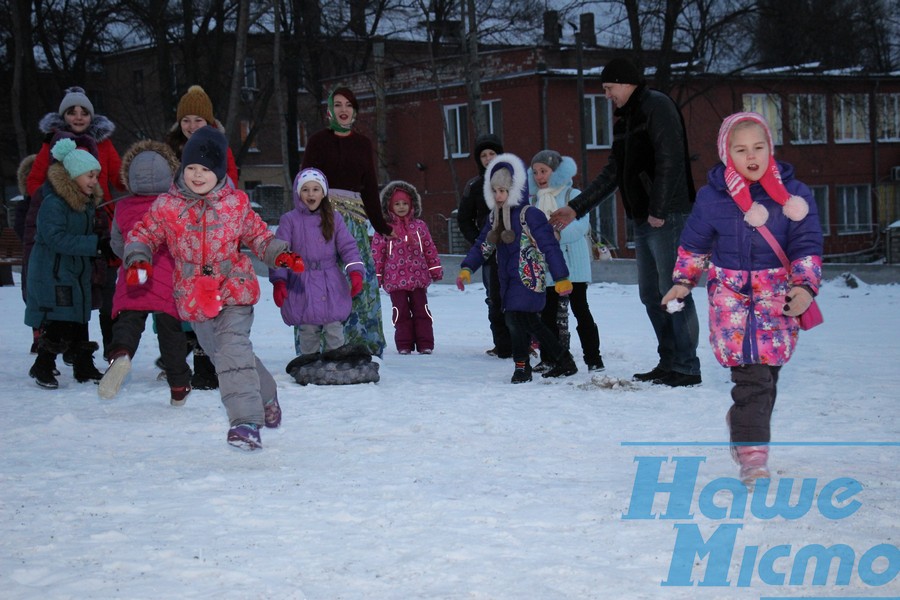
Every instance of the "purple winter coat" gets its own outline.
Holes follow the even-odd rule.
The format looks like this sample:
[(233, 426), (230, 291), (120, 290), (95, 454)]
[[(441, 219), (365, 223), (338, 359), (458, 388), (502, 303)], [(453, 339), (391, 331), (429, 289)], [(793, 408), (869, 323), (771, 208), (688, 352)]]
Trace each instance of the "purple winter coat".
[(340, 213), (334, 210), (334, 234), (330, 240), (326, 241), (321, 229), (321, 208), (312, 214), (293, 191), (295, 209), (281, 216), (276, 234), (277, 238), (288, 242), (291, 249), (302, 257), (306, 269), (298, 274), (287, 268), (270, 269), (270, 282), (286, 281), (288, 295), (281, 309), (282, 318), (286, 324), (294, 326), (303, 324), (322, 325), (333, 322), (346, 320), (350, 313), (352, 301), (347, 273), (357, 271), (364, 275), (364, 266), (355, 240), (349, 232)]

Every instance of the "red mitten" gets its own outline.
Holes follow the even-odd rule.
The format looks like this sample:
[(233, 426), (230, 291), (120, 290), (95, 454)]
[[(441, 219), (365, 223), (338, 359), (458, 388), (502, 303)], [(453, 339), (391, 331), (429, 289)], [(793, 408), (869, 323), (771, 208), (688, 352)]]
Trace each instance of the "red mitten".
[(438, 268), (431, 271), (431, 279), (434, 281), (440, 281), (443, 277), (443, 270), (440, 266)]
[(305, 267), (302, 258), (298, 255), (292, 252), (285, 252), (278, 255), (275, 260), (275, 265), (278, 267), (282, 267), (289, 268), (293, 271), (299, 273), (304, 271)]
[(288, 295), (286, 283), (284, 280), (279, 280), (274, 282), (273, 296), (276, 306), (280, 308), (284, 303)]
[(363, 280), (362, 273), (358, 271), (354, 271), (349, 274), (351, 285), (351, 297), (355, 297), (362, 291), (363, 285)]
[(145, 261), (138, 261), (129, 266), (126, 272), (126, 284), (130, 286), (143, 285), (152, 275), (152, 265)]
[(219, 283), (215, 278), (208, 276), (200, 276), (195, 279), (193, 288), (189, 302), (189, 306), (196, 304), (200, 309), (203, 314), (209, 318), (215, 318), (221, 311), (223, 304), (219, 288)]

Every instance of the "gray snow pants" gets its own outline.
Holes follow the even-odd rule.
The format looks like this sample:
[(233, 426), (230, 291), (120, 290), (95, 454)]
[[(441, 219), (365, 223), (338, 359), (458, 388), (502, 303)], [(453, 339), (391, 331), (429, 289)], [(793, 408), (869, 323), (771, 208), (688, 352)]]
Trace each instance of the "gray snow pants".
[(200, 344), (215, 366), (218, 377), (221, 400), (226, 409), (231, 426), (243, 423), (253, 423), (264, 427), (264, 402), (273, 399), (277, 393), (276, 383), (273, 377), (253, 351), (250, 335), (254, 314), (252, 306), (225, 306), (216, 318), (202, 322), (193, 322), (192, 326)]

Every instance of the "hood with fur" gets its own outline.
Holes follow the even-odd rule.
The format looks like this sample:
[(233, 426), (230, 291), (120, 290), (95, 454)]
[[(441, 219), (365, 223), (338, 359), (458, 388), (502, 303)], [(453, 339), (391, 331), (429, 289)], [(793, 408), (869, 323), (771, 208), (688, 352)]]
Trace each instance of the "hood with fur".
[(496, 206), (493, 196), (490, 180), (495, 170), (501, 168), (511, 169), (513, 182), (509, 191), (509, 200), (507, 204), (511, 206), (525, 205), (529, 203), (526, 168), (523, 161), (517, 156), (511, 153), (503, 153), (494, 158), (487, 166), (485, 173), (483, 192), (485, 201), (488, 207), (493, 211)]
[(499, 155), (503, 153), (504, 151), (500, 138), (494, 134), (483, 134), (476, 139), (473, 151), (473, 156), (477, 166), (479, 175), (484, 175), (486, 168), (481, 162), (480, 153), (486, 149), (491, 149)]
[(81, 192), (74, 180), (68, 173), (62, 163), (56, 162), (48, 167), (47, 180), (57, 195), (59, 195), (75, 212), (84, 212), (89, 204), (98, 205), (102, 199), (102, 189), (99, 184), (95, 184), (92, 196), (88, 196)]
[(382, 211), (387, 221), (390, 222), (396, 219), (395, 215), (389, 211), (389, 205), (391, 197), (396, 189), (401, 189), (407, 192), (412, 199), (412, 205), (411, 210), (408, 216), (414, 218), (420, 218), (422, 211), (422, 203), (421, 196), (413, 185), (405, 181), (400, 180), (396, 180), (388, 183), (383, 189), (380, 194)]
[(27, 196), (27, 179), (33, 164), (35, 162), (36, 154), (31, 154), (22, 160), (17, 170), (17, 180), (19, 192), (24, 196)]
[[(562, 156), (561, 161), (557, 169), (553, 171), (548, 182), (548, 187), (555, 188), (572, 185), (574, 177), (577, 173), (577, 166), (573, 158), (566, 156)], [(534, 177), (533, 167), (528, 167), (528, 180), (530, 193), (533, 195), (537, 193), (538, 189), (537, 183)]]
[[(110, 138), (115, 130), (115, 124), (103, 115), (94, 115), (89, 126), (84, 133), (92, 138), (98, 143)], [(45, 115), (39, 122), (39, 128), (42, 133), (49, 135), (61, 131), (68, 131), (67, 125), (63, 116), (53, 112)]]
[[(172, 149), (167, 144), (152, 140), (142, 140), (135, 143), (127, 149), (121, 158), (120, 179), (127, 190), (132, 193), (138, 193), (133, 190), (130, 182), (129, 171), (134, 159), (140, 154), (146, 152), (152, 152), (161, 156), (165, 161), (172, 173), (172, 180), (180, 168), (180, 164)], [(164, 193), (168, 191), (169, 185), (155, 193)], [(146, 194), (145, 190), (139, 193)]]

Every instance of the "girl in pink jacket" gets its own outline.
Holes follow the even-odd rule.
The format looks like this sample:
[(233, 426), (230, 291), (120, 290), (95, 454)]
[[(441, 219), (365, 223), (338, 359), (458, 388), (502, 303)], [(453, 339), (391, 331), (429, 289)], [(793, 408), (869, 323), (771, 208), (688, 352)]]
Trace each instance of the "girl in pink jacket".
[(432, 281), (440, 280), (443, 274), (438, 253), (425, 222), (418, 218), (421, 214), (421, 198), (414, 186), (404, 181), (393, 181), (386, 185), (381, 194), (382, 210), (394, 233), (393, 239), (376, 232), (372, 242), (372, 250), (378, 282), (390, 295), (392, 306), (392, 321), (395, 327), (395, 343), (399, 354), (408, 355), (415, 349), (421, 354), (432, 354), (434, 347), (432, 316), (428, 307), (426, 290)]

